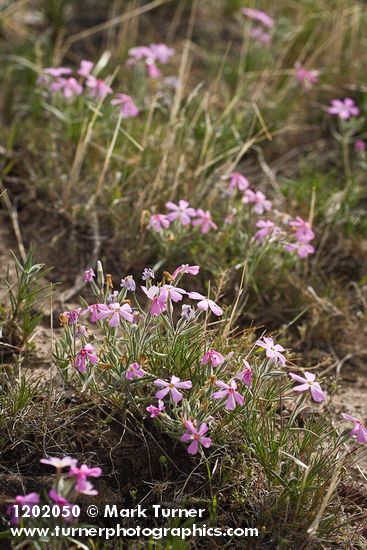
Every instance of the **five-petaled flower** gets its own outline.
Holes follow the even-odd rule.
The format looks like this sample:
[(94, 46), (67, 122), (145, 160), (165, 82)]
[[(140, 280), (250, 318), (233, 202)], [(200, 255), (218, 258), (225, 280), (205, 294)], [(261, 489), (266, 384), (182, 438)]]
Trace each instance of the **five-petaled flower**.
[(255, 234), (255, 240), (260, 242), (264, 241), (267, 237), (271, 237), (273, 239), (279, 236), (282, 230), (277, 226), (270, 220), (257, 220), (256, 225), (259, 229)]
[(253, 209), (256, 214), (261, 215), (266, 211), (270, 211), (272, 208), (272, 204), (265, 196), (260, 190), (255, 192), (249, 189), (247, 189), (244, 194), (243, 199), (242, 198), (244, 205), (249, 203), (254, 205)]
[(286, 360), (284, 356), (281, 352), (285, 351), (284, 347), (278, 344), (274, 344), (273, 338), (268, 337), (264, 337), (263, 340), (260, 339), (256, 341), (256, 345), (265, 349), (266, 351), (266, 356), (274, 362), (279, 363), (284, 366), (286, 362)]
[(295, 252), (302, 258), (304, 258), (311, 254), (315, 253), (315, 249), (312, 244), (300, 242), (299, 241), (295, 243), (290, 243), (285, 245), (285, 250), (288, 252)]
[(197, 292), (189, 292), (188, 295), (189, 298), (194, 300), (198, 300), (198, 304), (197, 305), (198, 309), (200, 309), (206, 311), (209, 309), (213, 312), (213, 314), (217, 316), (221, 316), (223, 314), (223, 310), (212, 300), (208, 298)]
[(148, 229), (152, 229), (157, 232), (161, 232), (163, 228), (164, 229), (167, 229), (170, 225), (170, 221), (166, 215), (158, 213), (156, 214), (151, 215), (150, 220), (148, 225)]
[(126, 373), (126, 379), (131, 380), (135, 378), (142, 378), (145, 374), (145, 373), (140, 364), (136, 362), (134, 362), (128, 366)]
[(251, 388), (252, 384), (253, 375), (253, 371), (250, 365), (247, 360), (242, 361), (244, 365), (244, 369), (236, 375), (236, 378), (249, 388)]
[(90, 74), (86, 82), (86, 86), (89, 88), (89, 92), (91, 96), (99, 99), (104, 99), (107, 95), (112, 93), (112, 88), (108, 85), (106, 81), (102, 79), (98, 79)]
[(242, 192), (249, 188), (249, 182), (247, 178), (240, 173), (238, 172), (233, 172), (229, 174), (222, 177), (222, 179), (227, 180), (229, 180), (229, 190), (232, 191), (236, 189), (237, 189)]
[(181, 401), (183, 396), (181, 392), (178, 391), (178, 389), (192, 389), (192, 383), (190, 380), (186, 381), (182, 381), (177, 377), (173, 375), (171, 378), (170, 382), (160, 379), (155, 380), (154, 384), (159, 387), (163, 388), (156, 393), (156, 399), (162, 399), (169, 393), (171, 394), (172, 400), (175, 404)]
[(172, 275), (172, 280), (173, 280), (180, 274), (188, 274), (194, 276), (198, 275), (200, 268), (199, 266), (191, 266), (188, 264), (182, 264), (182, 265), (176, 268)]
[(119, 111), (121, 118), (125, 119), (135, 117), (139, 115), (139, 111), (132, 98), (130, 95), (120, 93), (116, 94), (115, 98), (111, 100), (111, 104), (115, 106), (115, 105), (119, 106)]
[(342, 120), (348, 120), (349, 118), (358, 116), (360, 111), (353, 100), (349, 98), (346, 98), (342, 100), (335, 99), (331, 101), (331, 106), (327, 108), (327, 112), (334, 115), (338, 116)]
[(69, 476), (75, 476), (75, 483), (74, 488), (76, 492), (88, 495), (95, 495), (99, 493), (94, 489), (92, 484), (88, 481), (87, 477), (92, 477), (96, 478), (101, 476), (102, 472), (101, 467), (89, 467), (85, 464), (82, 464), (80, 467), (76, 466), (71, 466), (69, 472)]
[(350, 436), (352, 437), (356, 436), (356, 438), (357, 442), (362, 444), (367, 443), (367, 430), (365, 426), (363, 425), (361, 420), (348, 414), (344, 413), (341, 415), (344, 419), (353, 423), (353, 428), (351, 432), (350, 431)]
[(77, 464), (77, 460), (68, 456), (65, 456), (61, 458), (53, 456), (52, 456), (40, 459), (41, 463), (55, 467), (57, 471), (58, 470), (65, 469), (63, 468), (74, 466)]
[[(33, 492), (25, 495), (20, 495), (16, 496), (12, 504), (7, 508), (6, 512), (10, 517), (10, 521), (12, 525), (19, 525), (21, 516), (19, 513), (19, 509), (26, 505), (29, 507), (29, 516), (32, 517), (33, 511), (34, 506), (39, 504), (40, 500), (38, 493)], [(18, 504), (18, 511), (16, 514), (15, 507)]]
[(312, 85), (316, 84), (318, 80), (319, 72), (318, 70), (309, 70), (304, 67), (299, 61), (295, 65), (295, 75), (297, 80), (302, 83), (305, 90), (307, 91), (311, 89)]
[(179, 200), (178, 205), (170, 201), (166, 202), (166, 208), (171, 211), (167, 215), (168, 221), (173, 221), (177, 219), (182, 225), (187, 225), (191, 223), (191, 218), (195, 217), (196, 213), (195, 209), (190, 207), (188, 202), (185, 200)]
[(94, 65), (92, 61), (86, 60), (81, 60), (79, 68), (77, 72), (77, 74), (83, 77), (89, 77)]
[(204, 234), (208, 233), (208, 232), (211, 228), (215, 230), (217, 229), (217, 226), (212, 220), (210, 211), (205, 211), (199, 208), (196, 212), (195, 216), (196, 216), (194, 220), (192, 221), (192, 225), (195, 226), (200, 227), (201, 233)]
[(98, 358), (95, 352), (93, 345), (88, 343), (79, 351), (75, 359), (74, 365), (77, 370), (82, 373), (86, 371), (87, 367), (87, 363), (95, 364), (98, 362)]
[(73, 77), (68, 78), (60, 78), (51, 84), (50, 89), (52, 92), (56, 92), (61, 91), (63, 95), (66, 99), (70, 99), (76, 96), (80, 96), (83, 92), (83, 86)]
[(302, 384), (293, 388), (294, 391), (301, 392), (310, 391), (312, 396), (313, 400), (317, 402), (321, 402), (325, 399), (325, 395), (320, 385), (316, 380), (316, 375), (305, 370), (304, 377), (298, 375), (293, 373), (289, 373), (290, 377), (294, 380)]
[(148, 289), (142, 285), (141, 288), (148, 298), (151, 300), (150, 313), (153, 316), (158, 316), (162, 313), (167, 310), (167, 304), (168, 292), (164, 291), (161, 291), (161, 288), (155, 285), (153, 285)]
[(288, 225), (295, 231), (295, 236), (298, 242), (302, 243), (306, 243), (314, 239), (315, 235), (312, 229), (311, 224), (303, 219), (299, 215), (294, 219), (290, 220)]
[(150, 413), (150, 417), (153, 418), (157, 417), (160, 413), (164, 412), (165, 408), (165, 406), (162, 400), (158, 400), (158, 402), (157, 406), (152, 405), (152, 404), (146, 407), (146, 411)]
[(193, 455), (197, 454), (200, 445), (208, 449), (211, 446), (212, 442), (211, 438), (205, 436), (209, 429), (206, 423), (202, 423), (198, 429), (194, 425), (192, 421), (186, 420), (184, 424), (186, 431), (180, 438), (182, 442), (191, 442), (187, 450), (189, 454)]
[(91, 282), (95, 276), (95, 274), (94, 270), (90, 267), (85, 270), (83, 277), (84, 282)]
[(229, 384), (224, 383), (226, 382), (221, 381), (217, 381), (216, 384), (217, 387), (221, 388), (221, 390), (213, 393), (212, 396), (215, 399), (227, 398), (225, 409), (233, 411), (236, 407), (236, 403), (242, 406), (245, 399), (237, 391), (237, 384), (233, 379)]
[(126, 303), (121, 306), (117, 301), (108, 305), (100, 304), (99, 307), (98, 319), (104, 319), (109, 318), (109, 327), (115, 328), (119, 326), (121, 319), (123, 319), (131, 323), (133, 322), (134, 318), (132, 309), (130, 305)]
[(73, 522), (72, 507), (73, 505), (63, 496), (56, 491), (55, 489), (51, 489), (48, 494), (56, 508), (60, 509), (59, 515), (63, 517), (64, 521), (69, 522)]
[(201, 364), (205, 365), (209, 363), (212, 367), (216, 367), (220, 365), (224, 360), (224, 356), (219, 352), (213, 349), (209, 349), (204, 355), (201, 361)]

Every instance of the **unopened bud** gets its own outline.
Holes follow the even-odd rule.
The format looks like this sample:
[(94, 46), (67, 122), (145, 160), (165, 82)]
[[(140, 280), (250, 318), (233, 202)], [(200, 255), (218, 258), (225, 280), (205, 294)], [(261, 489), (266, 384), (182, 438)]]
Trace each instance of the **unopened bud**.
[(104, 276), (102, 263), (99, 259), (97, 262), (97, 282), (99, 287), (102, 288), (103, 288), (104, 284)]

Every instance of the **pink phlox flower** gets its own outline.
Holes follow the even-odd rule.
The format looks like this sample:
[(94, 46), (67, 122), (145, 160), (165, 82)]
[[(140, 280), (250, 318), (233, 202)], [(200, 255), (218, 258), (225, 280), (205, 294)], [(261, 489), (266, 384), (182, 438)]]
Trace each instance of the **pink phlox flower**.
[(250, 365), (247, 360), (244, 360), (243, 363), (245, 368), (240, 372), (236, 375), (236, 378), (249, 388), (251, 388), (252, 384), (253, 375), (253, 371)]
[(111, 100), (111, 105), (120, 105), (120, 116), (124, 119), (138, 116), (139, 111), (132, 98), (129, 94), (118, 93), (115, 98)]
[(78, 478), (76, 481), (74, 488), (76, 492), (80, 494), (84, 494), (90, 496), (94, 496), (98, 494), (98, 492), (94, 487), (91, 482), (83, 478)]
[(159, 232), (163, 229), (167, 229), (168, 228), (170, 224), (170, 220), (168, 218), (165, 214), (158, 214), (160, 213), (151, 215), (150, 220), (148, 227), (148, 229), (152, 229), (157, 232)]
[(70, 75), (72, 72), (72, 68), (62, 67), (53, 68), (55, 67), (48, 67), (50, 68), (45, 68), (43, 71), (44, 74), (52, 76), (53, 78), (57, 78), (61, 77), (65, 75)]
[(151, 44), (149, 47), (151, 58), (163, 64), (167, 64), (172, 57), (174, 56), (175, 52), (175, 50), (162, 43), (157, 43), (159, 44)]
[(92, 477), (96, 478), (101, 476), (102, 472), (101, 467), (89, 467), (85, 464), (82, 464), (80, 467), (76, 466), (72, 466), (69, 471), (69, 476), (75, 476), (75, 487), (76, 492), (88, 495), (97, 495), (98, 493), (94, 488), (92, 484), (88, 481), (87, 477)]
[(283, 346), (274, 343), (273, 338), (268, 337), (264, 337), (263, 340), (260, 339), (256, 341), (256, 345), (265, 349), (266, 351), (266, 356), (274, 362), (279, 363), (284, 366), (286, 362), (286, 357), (281, 353), (286, 350)]
[(356, 438), (357, 442), (362, 444), (367, 443), (367, 430), (366, 428), (361, 421), (361, 420), (348, 414), (344, 413), (340, 414), (344, 419), (353, 423), (354, 425), (352, 431), (350, 432), (350, 436), (352, 437), (356, 436)]
[(162, 73), (156, 63), (157, 62), (164, 64), (167, 64), (169, 60), (175, 53), (173, 49), (168, 47), (164, 44), (152, 44), (149, 46), (142, 46), (129, 49), (129, 58), (127, 62), (128, 65), (134, 65), (138, 62), (144, 60), (148, 73), (151, 78), (155, 78), (160, 77)]
[(331, 101), (331, 106), (327, 108), (327, 112), (334, 115), (338, 116), (342, 120), (347, 120), (352, 117), (359, 115), (359, 108), (355, 104), (353, 100), (349, 98), (346, 98), (342, 100), (335, 99)]
[(121, 306), (117, 301), (108, 305), (100, 304), (99, 307), (98, 319), (109, 319), (109, 326), (116, 329), (119, 325), (122, 318), (123, 319), (131, 323), (133, 322), (133, 311), (130, 305), (126, 303)]
[(319, 74), (319, 70), (309, 70), (304, 67), (299, 61), (295, 65), (295, 71), (296, 69), (295, 75), (297, 80), (302, 83), (305, 89), (308, 90), (312, 87), (312, 85), (317, 83)]
[(86, 60), (81, 60), (79, 70), (78, 68), (77, 74), (84, 77), (89, 77), (94, 65), (92, 61)]
[(170, 382), (160, 379), (155, 380), (154, 384), (159, 387), (163, 388), (156, 393), (155, 397), (158, 399), (163, 399), (170, 392), (172, 400), (175, 404), (181, 401), (183, 396), (181, 392), (178, 391), (178, 389), (192, 389), (192, 383), (190, 380), (181, 382), (179, 378), (173, 375), (171, 378)]
[(61, 91), (66, 99), (70, 99), (74, 97), (74, 96), (78, 96), (82, 95), (83, 91), (83, 86), (73, 77), (68, 78), (60, 78), (56, 81), (51, 84), (50, 89), (52, 92), (56, 92)]
[(366, 150), (366, 142), (360, 139), (358, 140), (356, 140), (354, 144), (355, 151), (360, 152), (362, 152)]
[(209, 429), (206, 423), (202, 423), (198, 429), (195, 426), (192, 421), (186, 420), (184, 424), (186, 431), (181, 437), (180, 440), (183, 442), (191, 442), (187, 450), (189, 454), (193, 455), (197, 454), (200, 445), (208, 449), (212, 444), (211, 438), (205, 436)]
[(229, 384), (224, 383), (226, 382), (221, 381), (217, 381), (216, 384), (217, 387), (221, 388), (221, 390), (213, 393), (212, 396), (215, 399), (227, 398), (225, 409), (233, 411), (236, 407), (236, 403), (242, 406), (245, 399), (237, 391), (237, 384), (233, 379)]
[(213, 349), (209, 349), (204, 355), (201, 361), (201, 365), (205, 365), (209, 362), (212, 367), (216, 367), (220, 365), (224, 360), (224, 356), (219, 352)]
[(112, 88), (108, 85), (106, 81), (102, 79), (98, 79), (92, 75), (89, 75), (86, 84), (90, 91), (90, 95), (98, 99), (104, 99), (108, 95), (112, 93)]
[(198, 300), (198, 302), (197, 307), (202, 310), (207, 311), (208, 311), (209, 308), (213, 313), (213, 314), (217, 316), (221, 316), (223, 314), (223, 310), (212, 300), (208, 298), (197, 292), (189, 292), (188, 295), (189, 298), (194, 300)]
[(250, 37), (252, 38), (259, 43), (264, 45), (267, 46), (271, 43), (272, 38), (270, 33), (265, 31), (260, 27), (257, 26), (250, 29)]
[(85, 344), (84, 348), (79, 351), (75, 359), (74, 365), (76, 369), (80, 372), (85, 372), (87, 368), (87, 363), (95, 364), (98, 362), (98, 358), (95, 352), (93, 344)]
[(61, 457), (61, 458), (53, 456), (52, 457), (48, 457), (40, 459), (41, 463), (55, 467), (57, 469), (62, 469), (66, 467), (69, 467), (76, 466), (77, 462), (77, 460), (68, 456)]
[(260, 242), (264, 241), (269, 235), (273, 238), (278, 237), (281, 233), (281, 229), (277, 226), (270, 220), (260, 220), (256, 222), (256, 227), (261, 228), (255, 234), (255, 239)]
[(153, 285), (148, 289), (142, 285), (141, 288), (148, 298), (151, 300), (150, 313), (153, 316), (158, 316), (165, 311), (166, 311), (167, 307), (168, 292), (164, 288), (163, 291), (160, 287)]
[(170, 211), (167, 215), (168, 221), (173, 221), (177, 219), (182, 225), (187, 225), (191, 223), (191, 218), (195, 217), (196, 213), (195, 209), (190, 207), (188, 202), (185, 200), (179, 200), (178, 205), (170, 201), (167, 202), (165, 206)]
[(74, 518), (72, 514), (72, 507), (73, 505), (64, 497), (58, 493), (55, 489), (51, 489), (48, 494), (51, 499), (56, 506), (61, 509), (62, 513), (65, 510), (69, 510), (69, 515), (62, 515), (63, 519), (67, 522), (71, 522), (75, 519)]
[(274, 25), (274, 20), (265, 12), (261, 10), (258, 10), (250, 8), (245, 7), (241, 9), (242, 14), (251, 19), (254, 20), (258, 21), (268, 28), (272, 28)]
[(160, 43), (158, 44), (152, 44), (149, 46), (142, 46), (131, 48), (128, 53), (131, 59), (130, 63), (139, 61), (144, 59), (145, 60), (157, 61), (163, 64), (167, 64), (172, 56), (174, 55), (175, 51), (171, 48), (164, 44)]
[(292, 243), (285, 245), (285, 250), (288, 252), (296, 252), (300, 257), (304, 258), (311, 254), (312, 254), (316, 251), (315, 250), (314, 246), (313, 246), (308, 243), (296, 242), (298, 243)]
[(22, 506), (27, 505), (30, 507), (30, 516), (32, 516), (32, 511), (34, 506), (40, 504), (40, 498), (38, 493), (33, 492), (25, 495), (20, 495), (16, 496), (13, 502), (7, 508), (6, 512), (10, 517), (10, 521), (12, 525), (20, 525), (21, 513), (19, 516), (15, 515), (15, 510), (14, 505)]
[(101, 304), (97, 303), (98, 304), (92, 304), (80, 313), (81, 317), (89, 313), (91, 313), (90, 321), (94, 323), (96, 323), (99, 319), (99, 314), (101, 310), (101, 308), (105, 307), (105, 304)]
[(304, 220), (298, 215), (296, 218), (289, 221), (289, 226), (295, 230), (295, 236), (298, 242), (302, 243), (306, 243), (314, 239), (315, 235), (313, 231), (309, 222)]
[(195, 214), (196, 218), (192, 221), (192, 226), (197, 226), (201, 228), (201, 233), (204, 234), (208, 233), (208, 232), (211, 228), (215, 230), (217, 229), (217, 226), (212, 220), (210, 211), (205, 211), (201, 209), (198, 209)]
[(188, 274), (194, 276), (198, 275), (200, 268), (199, 266), (191, 266), (188, 264), (182, 264), (181, 266), (177, 267), (173, 273), (172, 277), (173, 281), (179, 274)]
[(86, 269), (83, 276), (83, 281), (86, 282), (91, 282), (95, 276), (95, 274), (94, 270), (90, 267)]
[(68, 321), (69, 324), (72, 325), (76, 324), (78, 320), (81, 310), (81, 308), (79, 308), (72, 310), (63, 312), (62, 315), (67, 317)]
[(148, 59), (146, 62), (146, 67), (150, 78), (159, 78), (162, 74), (161, 70), (159, 68), (156, 63), (152, 59)]
[(151, 418), (153, 418), (157, 417), (160, 413), (164, 412), (165, 408), (164, 404), (162, 400), (158, 400), (158, 406), (150, 405), (147, 408), (146, 406), (146, 411), (149, 412)]
[(142, 378), (145, 374), (144, 369), (143, 371), (142, 367), (139, 363), (135, 362), (130, 365), (127, 369), (126, 374), (126, 379), (131, 380), (135, 378)]
[(134, 47), (130, 49), (129, 48), (128, 54), (130, 58), (128, 61), (129, 64), (133, 64), (141, 60), (152, 57), (152, 53), (149, 47), (147, 46), (137, 46), (139, 47)]
[(183, 296), (187, 294), (187, 293), (184, 289), (177, 287), (174, 286), (170, 284), (166, 284), (161, 287), (161, 292), (166, 291), (168, 295), (169, 299), (170, 297), (173, 302), (178, 302), (182, 300)]
[(244, 194), (243, 199), (243, 203), (245, 204), (249, 203), (254, 204), (254, 210), (258, 215), (262, 215), (266, 211), (270, 211), (272, 207), (271, 201), (267, 200), (265, 196), (262, 192), (258, 191), (255, 192), (249, 189), (247, 189)]
[(293, 373), (289, 373), (290, 377), (294, 380), (302, 384), (293, 388), (294, 391), (301, 392), (310, 391), (312, 396), (313, 400), (317, 402), (321, 402), (325, 399), (325, 395), (319, 383), (315, 381), (317, 377), (312, 373), (305, 371), (304, 373), (304, 377), (298, 375)]
[(99, 466), (94, 467), (90, 467), (85, 464), (83, 464), (79, 467), (73, 464), (70, 468), (69, 473), (70, 476), (75, 476), (79, 478), (85, 478), (90, 477), (97, 478), (101, 476), (102, 474), (102, 470)]
[(237, 189), (242, 192), (246, 190), (249, 186), (249, 182), (246, 177), (244, 177), (241, 173), (237, 172), (233, 172), (225, 176), (223, 176), (223, 179), (228, 179), (229, 181), (229, 189), (232, 191), (236, 189)]

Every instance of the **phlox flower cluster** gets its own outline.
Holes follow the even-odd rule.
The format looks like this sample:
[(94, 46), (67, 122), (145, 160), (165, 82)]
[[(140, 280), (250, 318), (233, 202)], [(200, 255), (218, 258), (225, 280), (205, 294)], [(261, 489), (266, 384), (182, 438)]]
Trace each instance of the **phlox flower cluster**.
[[(128, 395), (133, 396), (135, 388), (148, 416), (166, 431), (187, 445), (187, 454), (194, 456), (214, 446), (216, 417), (226, 415), (229, 423), (233, 415), (244, 412), (263, 376), (270, 372), (275, 376), (287, 376), (297, 384), (286, 388), (283, 396), (290, 400), (302, 395), (301, 402), (309, 396), (318, 405), (326, 400), (326, 395), (314, 373), (308, 371), (288, 372), (287, 350), (270, 336), (264, 335), (255, 342), (258, 356), (263, 356), (259, 367), (255, 359), (238, 357), (231, 351), (225, 355), (213, 346), (206, 346), (196, 363), (190, 367), (190, 377), (181, 374), (174, 368), (163, 376), (153, 373), (147, 357), (137, 360), (126, 360), (117, 379), (129, 388)], [(95, 343), (89, 342), (89, 337), (80, 337), (81, 347), (75, 354), (73, 365), (82, 376), (91, 372), (101, 364), (109, 363), (108, 349), (110, 340), (114, 354), (119, 341), (117, 333), (122, 330), (121, 341), (127, 343), (139, 326), (145, 331), (158, 331), (160, 315), (166, 318), (160, 326), (183, 327), (196, 323), (202, 310), (219, 318), (224, 312), (218, 304), (203, 294), (183, 288), (180, 283), (182, 278), (197, 276), (200, 267), (183, 264), (175, 269), (172, 274), (165, 271), (161, 281), (152, 269), (146, 268), (141, 276), (145, 284), (140, 287), (147, 301), (145, 311), (140, 307), (139, 312), (125, 297), (127, 292), (136, 293), (137, 287), (131, 275), (121, 280), (121, 290), (111, 295), (112, 281), (106, 277), (100, 277), (105, 288), (99, 287), (92, 267), (86, 270), (85, 277), (99, 296), (104, 296), (104, 301), (63, 313), (63, 325), (67, 333), (74, 334), (80, 316), (89, 316), (91, 323), (97, 323), (103, 336), (97, 340), (100, 352), (96, 352)], [(80, 493), (91, 495), (96, 493), (88, 478), (100, 476), (100, 469), (77, 465), (73, 459), (53, 457), (42, 461), (55, 467), (59, 473), (68, 466), (75, 496)], [(359, 443), (367, 443), (367, 430), (359, 419), (344, 413), (342, 418), (353, 423), (351, 435)], [(297, 219), (290, 225), (300, 241), (309, 239), (313, 236), (311, 227)], [(173, 309), (187, 298), (197, 303), (196, 310), (186, 303), (181, 315)], [(69, 499), (69, 494), (61, 493), (55, 486), (53, 496), (62, 506), (62, 499)], [(118, 364), (124, 361), (125, 354), (122, 350)], [(75, 349), (75, 344), (71, 341), (69, 349)], [(31, 494), (30, 499), (38, 498)]]
[(295, 76), (297, 80), (301, 83), (305, 91), (309, 91), (313, 86), (315, 84), (318, 82), (319, 72), (318, 70), (310, 70), (305, 67), (298, 61), (295, 65)]
[(209, 210), (197, 209), (192, 208), (186, 200), (179, 200), (178, 204), (171, 201), (166, 202), (166, 207), (169, 213), (163, 214), (155, 214), (151, 215), (148, 227), (156, 232), (160, 232), (164, 229), (168, 229), (173, 221), (183, 226), (189, 226), (198, 227), (203, 235), (207, 233), (212, 229), (217, 231), (217, 226), (213, 221)]
[[(85, 464), (78, 465), (78, 461), (68, 456), (58, 457), (52, 456), (40, 459), (41, 463), (55, 468), (55, 481), (53, 487), (47, 494), (49, 503), (54, 507), (58, 507), (60, 511), (59, 519), (70, 522), (75, 520), (71, 512), (73, 504), (79, 495), (96, 496), (98, 493), (88, 478), (97, 478), (101, 476), (102, 472), (101, 467), (90, 467)], [(10, 518), (11, 525), (19, 525), (21, 521), (20, 513), (16, 513), (16, 505), (20, 506), (27, 505), (30, 507), (30, 517), (33, 517), (32, 511), (35, 505), (41, 504), (42, 495), (35, 492), (16, 496), (11, 504), (7, 507), (7, 514)], [(64, 471), (68, 467), (68, 472)]]
[(269, 45), (272, 39), (271, 32), (274, 26), (274, 20), (264, 11), (246, 7), (241, 9), (241, 13), (248, 19), (256, 24), (250, 28), (250, 36), (255, 40), (261, 44), (265, 45)]
[(172, 57), (174, 56), (175, 52), (173, 49), (162, 43), (154, 44), (154, 43), (147, 46), (140, 46), (131, 48), (128, 53), (129, 56), (126, 64), (132, 66), (141, 63), (145, 64), (148, 74), (152, 78), (159, 78), (162, 74), (158, 64), (167, 64)]
[[(287, 252), (294, 253), (303, 258), (315, 252), (315, 248), (309, 243), (316, 237), (311, 227), (310, 223), (297, 216), (294, 220), (287, 215), (279, 216), (279, 213), (275, 211), (274, 216), (275, 221), (267, 218), (258, 220), (254, 223), (257, 229), (254, 236), (255, 241), (259, 243), (266, 241), (276, 242), (282, 245)], [(229, 174), (222, 176), (223, 180), (228, 181), (228, 193), (230, 197), (234, 197), (237, 191), (242, 197), (242, 204), (252, 206), (252, 212), (258, 216), (266, 214), (269, 215), (273, 209), (272, 204), (261, 191), (255, 191), (251, 189), (248, 179), (238, 172), (233, 172)], [(231, 206), (231, 212), (225, 219), (225, 224), (233, 224), (239, 211)]]
[[(53, 94), (61, 94), (67, 101), (71, 101), (76, 97), (85, 94), (98, 101), (103, 100), (108, 96), (114, 93), (107, 79), (97, 78), (93, 73), (94, 65), (92, 61), (86, 60), (82, 60), (78, 69), (74, 75), (72, 68), (64, 67), (50, 67), (43, 70), (38, 80), (39, 85), (47, 88)], [(140, 113), (134, 102), (133, 98), (129, 95), (122, 93), (117, 93), (111, 101), (111, 105), (118, 107), (119, 113), (122, 119), (135, 117)]]

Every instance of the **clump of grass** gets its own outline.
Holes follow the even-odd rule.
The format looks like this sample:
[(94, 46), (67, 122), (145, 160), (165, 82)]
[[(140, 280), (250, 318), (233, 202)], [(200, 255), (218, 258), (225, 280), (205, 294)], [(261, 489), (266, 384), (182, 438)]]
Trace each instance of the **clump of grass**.
[(21, 350), (29, 344), (31, 336), (41, 321), (43, 316), (42, 307), (50, 291), (50, 285), (44, 280), (51, 269), (46, 267), (42, 264), (35, 263), (33, 257), (33, 249), (31, 248), (24, 262), (20, 261), (14, 254), (14, 274), (11, 274), (9, 268), (5, 281), (0, 314), (0, 324), (2, 336), (2, 341), (0, 345), (4, 348), (4, 351)]

